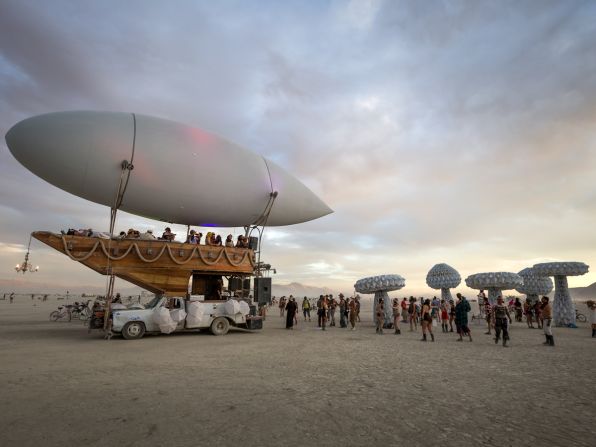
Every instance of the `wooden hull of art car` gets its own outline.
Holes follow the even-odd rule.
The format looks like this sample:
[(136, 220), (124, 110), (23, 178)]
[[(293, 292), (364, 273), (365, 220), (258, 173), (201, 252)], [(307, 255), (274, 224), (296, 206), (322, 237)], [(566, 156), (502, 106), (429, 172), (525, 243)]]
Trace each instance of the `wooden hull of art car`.
[(192, 276), (192, 293), (208, 298), (216, 294), (216, 285), (222, 276), (245, 278), (253, 276), (255, 264), (253, 249), (199, 245), (157, 240), (127, 239), (105, 239), (101, 238), (58, 234), (42, 231), (32, 233), (33, 237), (68, 256), (72, 259), (104, 275), (112, 274), (156, 294), (168, 296), (186, 296)]

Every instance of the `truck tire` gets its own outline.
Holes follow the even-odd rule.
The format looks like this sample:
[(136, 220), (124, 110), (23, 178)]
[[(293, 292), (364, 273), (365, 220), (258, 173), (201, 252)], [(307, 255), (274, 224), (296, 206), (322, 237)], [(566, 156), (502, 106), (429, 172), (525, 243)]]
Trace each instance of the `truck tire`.
[(225, 335), (228, 332), (229, 328), (229, 321), (224, 317), (219, 317), (215, 318), (211, 325), (210, 330), (212, 334), (217, 336), (221, 335)]
[(122, 329), (122, 335), (124, 339), (129, 340), (134, 340), (142, 338), (145, 332), (145, 327), (143, 323), (138, 321), (131, 321), (126, 323)]

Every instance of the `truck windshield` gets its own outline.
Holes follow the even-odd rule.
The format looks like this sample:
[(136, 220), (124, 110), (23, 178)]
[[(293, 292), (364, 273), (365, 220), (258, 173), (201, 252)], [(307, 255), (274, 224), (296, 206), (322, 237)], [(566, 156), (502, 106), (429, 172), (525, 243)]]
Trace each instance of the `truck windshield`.
[(159, 302), (162, 299), (159, 297), (154, 297), (153, 299), (146, 304), (145, 305), (145, 309), (151, 309), (155, 307)]

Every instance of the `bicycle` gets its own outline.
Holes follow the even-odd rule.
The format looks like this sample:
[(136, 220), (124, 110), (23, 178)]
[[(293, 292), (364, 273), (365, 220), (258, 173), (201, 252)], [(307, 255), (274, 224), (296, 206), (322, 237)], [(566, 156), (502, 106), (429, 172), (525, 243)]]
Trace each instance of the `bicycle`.
[(584, 323), (588, 320), (587, 319), (585, 315), (581, 313), (576, 309), (575, 311), (576, 317), (576, 321), (578, 321), (582, 323)]
[(80, 303), (80, 304), (76, 302), (71, 311), (71, 316), (82, 321), (87, 321), (90, 317), (92, 313), (90, 307), (89, 309), (89, 304), (91, 300), (89, 300), (85, 303)]
[(72, 305), (66, 305), (64, 306), (60, 306), (59, 305), (58, 310), (51, 312), (49, 317), (50, 321), (57, 321), (60, 319), (68, 317), (68, 321), (71, 321), (72, 317), (71, 311)]

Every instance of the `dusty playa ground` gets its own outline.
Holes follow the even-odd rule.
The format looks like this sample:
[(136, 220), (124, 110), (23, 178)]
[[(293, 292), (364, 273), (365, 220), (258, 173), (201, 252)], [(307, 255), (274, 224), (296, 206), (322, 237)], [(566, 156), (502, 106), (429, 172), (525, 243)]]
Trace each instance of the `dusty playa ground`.
[(445, 446), (594, 446), (596, 441), (596, 343), (585, 323), (578, 330), (555, 329), (556, 348), (544, 347), (541, 331), (513, 323), (510, 349), (495, 345), (482, 326), (472, 324), (474, 342), (457, 343), (455, 334), (436, 333), (437, 342), (420, 343), (420, 333), (376, 335), (368, 313), (355, 333), (338, 327), (321, 332), (314, 323), (300, 322), (293, 332), (286, 330), (276, 308), (270, 312), (263, 331), (252, 333), (236, 331), (220, 338), (205, 333), (146, 337), (136, 342), (117, 338), (105, 342), (97, 331), (89, 335), (81, 322), (50, 322), (47, 317), (57, 302), (42, 303), (21, 299), (17, 302), (0, 301), (0, 446), (144, 446), (148, 445), (207, 446), (368, 446), (372, 445)]

